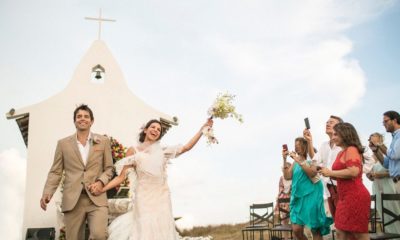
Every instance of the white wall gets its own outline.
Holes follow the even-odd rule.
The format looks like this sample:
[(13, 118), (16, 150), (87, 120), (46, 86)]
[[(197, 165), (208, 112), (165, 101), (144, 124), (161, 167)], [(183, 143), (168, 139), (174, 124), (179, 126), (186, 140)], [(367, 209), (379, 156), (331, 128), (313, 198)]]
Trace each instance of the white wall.
[[(58, 191), (50, 203), (46, 212), (40, 208), (39, 203), (46, 178), (52, 162), (57, 140), (75, 133), (73, 121), (73, 112), (76, 106), (82, 103), (88, 104), (93, 111), (95, 120), (91, 131), (102, 134), (107, 134), (116, 138), (125, 145), (129, 146), (136, 142), (136, 137), (142, 124), (152, 118), (164, 118), (172, 121), (172, 118), (150, 107), (131, 93), (125, 83), (122, 73), (110, 52), (104, 43), (98, 40), (94, 42), (78, 66), (69, 84), (64, 91), (40, 103), (16, 111), (15, 115), (29, 113), (29, 130), (27, 171), (23, 231), (22, 237), (26, 235), (26, 228), (39, 227), (57, 227), (55, 202), (61, 199)], [(95, 83), (91, 81), (92, 68), (98, 64), (105, 68), (106, 75), (104, 83)]]

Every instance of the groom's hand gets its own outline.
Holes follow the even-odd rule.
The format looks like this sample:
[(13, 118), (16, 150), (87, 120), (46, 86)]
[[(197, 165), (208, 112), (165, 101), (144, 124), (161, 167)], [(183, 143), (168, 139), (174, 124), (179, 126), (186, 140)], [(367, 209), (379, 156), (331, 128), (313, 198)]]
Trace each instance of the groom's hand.
[(43, 210), (46, 211), (47, 207), (47, 205), (50, 201), (52, 197), (52, 195), (50, 194), (44, 194), (41, 199), (40, 201), (40, 205)]
[(91, 184), (88, 188), (89, 192), (94, 195), (96, 196), (101, 194), (102, 193), (103, 183), (101, 181), (97, 180), (96, 182)]

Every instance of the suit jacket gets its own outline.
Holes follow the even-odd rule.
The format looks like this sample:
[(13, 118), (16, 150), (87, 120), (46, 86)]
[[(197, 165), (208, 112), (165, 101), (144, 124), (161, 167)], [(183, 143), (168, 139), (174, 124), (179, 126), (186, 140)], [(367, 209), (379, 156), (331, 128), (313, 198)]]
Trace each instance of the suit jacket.
[(100, 180), (105, 185), (110, 181), (113, 175), (113, 163), (109, 138), (92, 132), (92, 139), (97, 139), (98, 141), (90, 141), (90, 148), (86, 165), (84, 165), (77, 143), (76, 134), (74, 134), (58, 141), (55, 153), (54, 161), (48, 175), (43, 192), (43, 194), (54, 194), (61, 180), (63, 171), (65, 172), (63, 184), (62, 205), (62, 211), (64, 212), (72, 210), (75, 206), (83, 190), (86, 191), (89, 197), (96, 206), (108, 206), (107, 197), (105, 193), (98, 196), (94, 196), (87, 191), (86, 187), (97, 180)]

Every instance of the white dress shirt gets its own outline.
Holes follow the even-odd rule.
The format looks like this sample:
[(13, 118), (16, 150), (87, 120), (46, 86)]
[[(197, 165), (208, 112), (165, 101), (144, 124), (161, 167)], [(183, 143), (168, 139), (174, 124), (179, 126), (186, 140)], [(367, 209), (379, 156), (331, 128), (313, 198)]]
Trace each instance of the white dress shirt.
[[(342, 148), (333, 144), (331, 148), (330, 141), (327, 141), (322, 143), (319, 149), (319, 150), (314, 156), (312, 160), (318, 166), (325, 167), (332, 170), (332, 166), (339, 152), (342, 151)], [(325, 177), (321, 176), (322, 181), (323, 179), (324, 185), (324, 199), (326, 199), (331, 196), (330, 195), (326, 185), (328, 184), (332, 184), (332, 182), (335, 186), (337, 184), (335, 180), (331, 180), (329, 177)]]
[(88, 156), (90, 148), (90, 138), (91, 134), (89, 134), (88, 139), (87, 137), (86, 142), (84, 146), (77, 138), (77, 143), (80, 154), (84, 164), (86, 166)]

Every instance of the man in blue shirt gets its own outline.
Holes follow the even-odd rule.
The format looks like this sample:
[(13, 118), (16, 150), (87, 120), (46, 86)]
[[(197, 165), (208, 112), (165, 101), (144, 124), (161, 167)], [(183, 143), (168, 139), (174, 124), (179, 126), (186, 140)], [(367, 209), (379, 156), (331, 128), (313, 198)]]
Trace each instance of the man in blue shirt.
[(394, 111), (388, 111), (383, 114), (383, 124), (387, 132), (392, 133), (393, 138), (391, 143), (389, 149), (385, 149), (384, 145), (378, 146), (386, 155), (384, 158), (384, 167), (389, 169), (389, 174), (395, 184), (396, 192), (400, 194), (400, 116), (398, 112)]

